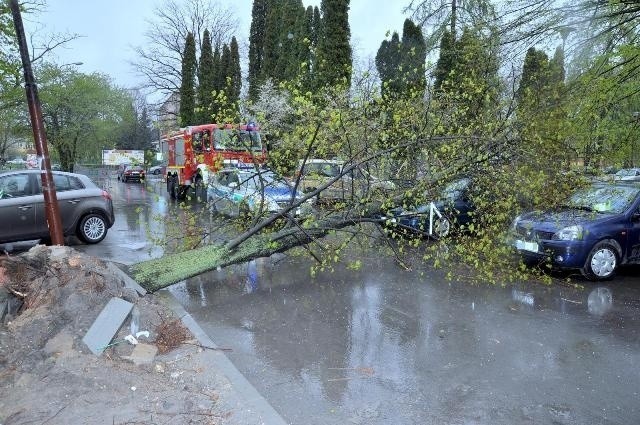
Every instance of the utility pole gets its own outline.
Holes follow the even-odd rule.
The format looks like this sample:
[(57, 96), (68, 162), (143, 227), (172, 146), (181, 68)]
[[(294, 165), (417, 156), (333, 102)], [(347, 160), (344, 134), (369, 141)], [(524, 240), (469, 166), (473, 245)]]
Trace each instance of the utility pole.
[(40, 172), (44, 199), (45, 213), (51, 239), (52, 245), (64, 245), (64, 240), (61, 221), (51, 167), (38, 92), (31, 65), (23, 24), (17, 0), (8, 0), (11, 9), (24, 72), (25, 87), (34, 139)]

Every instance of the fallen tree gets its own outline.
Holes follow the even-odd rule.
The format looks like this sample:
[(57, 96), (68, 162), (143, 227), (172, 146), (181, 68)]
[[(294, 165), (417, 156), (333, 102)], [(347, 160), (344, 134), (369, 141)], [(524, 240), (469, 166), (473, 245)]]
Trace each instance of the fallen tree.
[[(419, 144), (431, 144), (434, 148), (438, 145), (446, 146), (456, 140), (470, 140), (464, 137), (436, 137), (428, 141), (408, 142), (375, 153), (344, 167), (341, 173), (290, 205), (279, 213), (273, 214), (256, 223), (245, 231), (223, 244), (208, 245), (146, 261), (133, 265), (129, 270), (132, 277), (148, 291), (153, 292), (205, 272), (285, 252), (294, 248), (316, 243), (321, 245), (320, 240), (331, 233), (339, 231), (355, 233), (347, 229), (366, 223), (381, 224), (385, 221), (385, 215), (390, 208), (410, 202), (424, 202), (419, 194), (428, 188), (437, 186), (438, 182), (434, 180), (425, 180), (414, 183), (410, 189), (397, 191), (393, 197), (381, 199), (376, 193), (368, 193), (358, 197), (354, 196), (339, 208), (331, 211), (319, 218), (315, 217), (304, 220), (294, 220), (288, 214), (306, 201), (315, 197), (354, 169), (368, 162), (390, 154), (395, 151)], [(465, 155), (450, 163), (437, 177), (445, 181), (452, 176), (478, 168), (482, 169), (506, 158), (502, 153), (505, 142), (484, 141), (482, 145), (490, 154), (486, 153), (469, 158)], [(284, 227), (271, 230), (274, 223), (284, 218), (288, 221)], [(307, 250), (319, 263), (323, 262), (311, 251)]]

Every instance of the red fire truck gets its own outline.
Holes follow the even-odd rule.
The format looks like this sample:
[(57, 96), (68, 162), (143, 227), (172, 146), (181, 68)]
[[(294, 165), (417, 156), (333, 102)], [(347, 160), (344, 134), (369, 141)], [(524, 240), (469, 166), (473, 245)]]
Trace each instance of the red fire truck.
[(250, 123), (245, 125), (217, 124), (207, 124), (187, 127), (163, 136), (162, 144), (168, 158), (167, 169), (167, 188), (172, 198), (184, 199), (190, 187), (200, 178), (206, 183), (208, 179), (208, 173), (216, 171), (229, 164), (262, 165), (266, 160), (266, 148), (261, 138), (259, 129), (255, 123)]

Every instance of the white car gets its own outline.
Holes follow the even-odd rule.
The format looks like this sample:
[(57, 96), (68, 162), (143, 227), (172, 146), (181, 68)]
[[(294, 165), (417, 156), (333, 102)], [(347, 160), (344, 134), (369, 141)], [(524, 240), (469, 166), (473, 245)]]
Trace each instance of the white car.
[(640, 168), (626, 168), (618, 171), (614, 174), (614, 181), (640, 181)]
[(149, 167), (148, 171), (148, 175), (149, 174), (157, 175), (164, 174), (166, 169), (166, 165), (157, 165), (155, 166)]
[[(225, 215), (235, 217), (245, 213), (256, 213), (269, 214), (281, 211), (295, 201), (301, 198), (302, 194), (298, 191), (294, 196), (292, 187), (286, 181), (276, 174), (270, 171), (262, 171), (258, 173), (255, 169), (228, 168), (219, 171), (214, 175), (208, 185), (207, 192), (207, 200), (213, 211)], [(310, 200), (294, 210), (292, 216), (296, 216), (310, 211)]]

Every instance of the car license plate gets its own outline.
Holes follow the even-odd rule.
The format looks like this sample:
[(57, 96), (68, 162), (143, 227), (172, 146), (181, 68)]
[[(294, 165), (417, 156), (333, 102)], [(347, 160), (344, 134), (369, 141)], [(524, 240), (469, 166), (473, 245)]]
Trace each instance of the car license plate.
[(522, 250), (537, 253), (539, 252), (539, 247), (537, 243), (535, 242), (529, 242), (520, 240), (516, 240), (516, 247), (518, 250)]

